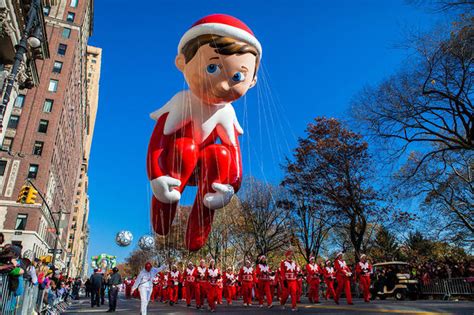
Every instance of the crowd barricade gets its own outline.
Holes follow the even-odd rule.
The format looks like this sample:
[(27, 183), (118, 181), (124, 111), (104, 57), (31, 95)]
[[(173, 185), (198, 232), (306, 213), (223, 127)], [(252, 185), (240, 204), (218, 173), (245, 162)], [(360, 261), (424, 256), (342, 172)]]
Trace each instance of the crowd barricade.
[(438, 279), (432, 280), (425, 284), (421, 284), (421, 294), (426, 295), (436, 295), (443, 296), (444, 299), (448, 299), (452, 296), (462, 296), (470, 298), (474, 298), (474, 278), (453, 278), (449, 279)]
[(10, 292), (9, 283), (9, 278), (7, 274), (0, 274), (0, 315), (21, 315), (44, 314), (59, 314), (65, 311), (69, 305), (63, 298), (57, 298), (50, 304), (47, 303), (47, 289), (42, 289), (37, 285), (33, 285), (30, 281), (24, 280), (24, 286), (23, 293), (19, 296), (15, 296), (14, 292)]

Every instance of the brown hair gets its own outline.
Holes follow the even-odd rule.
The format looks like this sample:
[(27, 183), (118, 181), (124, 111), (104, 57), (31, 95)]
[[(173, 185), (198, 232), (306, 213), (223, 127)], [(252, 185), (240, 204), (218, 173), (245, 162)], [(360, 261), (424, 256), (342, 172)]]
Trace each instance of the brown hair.
[(182, 47), (181, 51), (185, 58), (185, 62), (188, 63), (193, 58), (200, 47), (207, 44), (214, 48), (216, 53), (222, 55), (226, 55), (241, 54), (250, 53), (256, 56), (256, 68), (258, 68), (259, 60), (259, 54), (256, 48), (249, 44), (240, 42), (234, 38), (221, 36), (212, 34), (204, 34), (206, 35), (201, 35), (189, 41)]

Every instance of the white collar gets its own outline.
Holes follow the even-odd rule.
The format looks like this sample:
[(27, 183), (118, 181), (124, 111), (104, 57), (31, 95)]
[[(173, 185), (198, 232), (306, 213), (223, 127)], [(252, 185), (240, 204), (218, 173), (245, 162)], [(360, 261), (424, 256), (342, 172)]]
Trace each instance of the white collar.
[(177, 277), (179, 275), (179, 271), (173, 272), (172, 270), (170, 273), (172, 277)]
[(259, 264), (259, 266), (260, 270), (264, 272), (268, 272), (269, 270), (269, 266), (267, 265)]
[(190, 122), (193, 122), (193, 132), (196, 142), (200, 144), (209, 137), (209, 136), (216, 128), (221, 141), (228, 144), (236, 145), (236, 139), (235, 130), (239, 134), (243, 134), (243, 130), (238, 121), (233, 106), (229, 103), (218, 105), (211, 105), (203, 104), (190, 90), (185, 90), (178, 93), (169, 101), (164, 106), (150, 114), (151, 119), (158, 120), (163, 114), (168, 113), (164, 128), (164, 134), (169, 135), (179, 130)]
[(295, 271), (296, 267), (296, 265), (294, 261), (289, 262), (289, 261), (286, 260), (284, 263), (286, 267), (287, 270), (291, 271)]
[(246, 268), (248, 267), (244, 266), (243, 265), (243, 269), (244, 273), (245, 273), (249, 274), (253, 272), (253, 267)]
[(216, 267), (215, 269), (208, 269), (208, 272), (211, 277), (216, 277), (218, 275), (219, 271)]
[(309, 264), (312, 271), (314, 271), (318, 270), (318, 265), (316, 264), (310, 264), (312, 263)]
[(192, 275), (195, 269), (194, 267), (191, 269), (187, 268), (187, 273), (190, 275)]

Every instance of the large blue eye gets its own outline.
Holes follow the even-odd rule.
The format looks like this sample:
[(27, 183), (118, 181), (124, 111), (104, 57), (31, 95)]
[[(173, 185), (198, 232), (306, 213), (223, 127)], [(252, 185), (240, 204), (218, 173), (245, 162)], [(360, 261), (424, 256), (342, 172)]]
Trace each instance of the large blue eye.
[(232, 80), (235, 82), (241, 82), (245, 80), (245, 75), (241, 72), (237, 72), (232, 76)]
[(209, 64), (206, 68), (207, 73), (212, 74), (216, 74), (220, 73), (220, 70), (218, 65), (214, 64)]

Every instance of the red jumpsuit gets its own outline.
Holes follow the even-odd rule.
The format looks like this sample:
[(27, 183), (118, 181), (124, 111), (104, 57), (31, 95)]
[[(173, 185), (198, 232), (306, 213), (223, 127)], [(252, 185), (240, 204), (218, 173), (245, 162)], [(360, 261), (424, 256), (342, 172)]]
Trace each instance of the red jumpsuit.
[(236, 280), (237, 280), (234, 274), (235, 273), (229, 273), (225, 272), (223, 276), (224, 286), (225, 295), (228, 305), (232, 305), (232, 301), (236, 299)]
[(132, 280), (127, 279), (124, 281), (125, 285), (125, 295), (127, 299), (130, 299), (131, 297), (131, 289), (133, 285), (133, 284)]
[(325, 267), (324, 270), (324, 278), (327, 289), (326, 290), (326, 298), (327, 300), (332, 296), (335, 300), (336, 293), (335, 295), (334, 284), (335, 276), (335, 272), (333, 267)]
[(298, 267), (295, 261), (287, 259), (281, 262), (280, 266), (280, 270), (282, 285), (282, 293), (280, 301), (281, 305), (285, 305), (289, 295), (291, 296), (292, 306), (293, 309), (296, 308), (297, 302), (297, 289)]
[(278, 300), (279, 298), (280, 300), (283, 294), (283, 281), (281, 275), (281, 270), (279, 267), (275, 275), (276, 288), (277, 288), (276, 292)]
[(160, 277), (158, 273), (152, 280), (153, 286), (152, 292), (150, 298), (150, 299), (153, 303), (154, 301), (159, 299), (161, 288)]
[(306, 265), (306, 269), (307, 281), (309, 288), (309, 300), (314, 303), (319, 303), (319, 294), (320, 280), (320, 276), (323, 272), (321, 268), (318, 264), (314, 263), (310, 263)]
[(218, 283), (221, 278), (220, 271), (216, 268), (212, 269), (208, 267), (206, 275), (208, 280), (208, 282), (207, 297), (209, 306), (211, 310), (215, 310), (217, 302), (218, 287)]
[(207, 275), (207, 268), (198, 266), (197, 268), (198, 274), (197, 272), (196, 289), (195, 293), (196, 295), (196, 303), (197, 307), (200, 307), (204, 305), (204, 298), (206, 298), (208, 286)]
[(297, 299), (297, 303), (301, 303), (301, 299), (303, 288), (303, 280), (304, 276), (299, 266), (297, 268), (298, 272), (297, 285), (297, 293), (296, 291)]
[(161, 294), (161, 301), (164, 303), (168, 302), (169, 298), (168, 289), (167, 291), (168, 283), (168, 274), (167, 274), (160, 272), (159, 275), (160, 273)]
[(259, 293), (258, 296), (260, 305), (263, 305), (264, 296), (266, 296), (267, 304), (268, 306), (272, 305), (272, 301), (273, 299), (271, 291), (271, 281), (270, 274), (271, 276), (271, 271), (268, 265), (266, 264), (257, 264), (256, 269), (256, 277), (258, 281), (257, 285)]
[(168, 287), (167, 285), (168, 292), (169, 301), (175, 304), (178, 302), (178, 296), (179, 284), (181, 281), (181, 275), (179, 271), (170, 271), (168, 274)]
[(339, 299), (343, 290), (345, 291), (347, 302), (348, 304), (352, 304), (352, 300), (350, 283), (350, 279), (352, 275), (351, 269), (347, 266), (345, 261), (341, 259), (336, 258), (334, 262), (335, 272), (336, 270), (337, 286), (335, 301), (339, 305)]
[[(194, 101), (189, 91), (185, 91), (178, 94), (164, 107), (151, 115), (157, 122), (149, 143), (147, 158), (147, 171), (150, 182), (165, 175), (179, 180), (182, 185), (172, 188), (182, 193), (186, 185), (199, 187), (188, 221), (185, 242), (187, 249), (194, 251), (199, 250), (206, 242), (211, 229), (215, 209), (210, 209), (203, 204), (205, 194), (216, 192), (212, 186), (213, 183), (227, 184), (233, 187), (235, 193), (239, 190), (242, 178), (242, 163), (238, 135), (244, 133), (238, 124), (235, 112), (230, 104), (224, 105), (218, 113), (218, 107), (199, 104)], [(176, 213), (178, 202), (171, 203), (160, 201), (153, 195), (151, 205), (151, 214), (153, 227), (156, 233), (163, 235), (168, 234)], [(197, 121), (196, 116), (202, 112), (209, 117), (202, 121)], [(191, 116), (183, 116), (188, 112), (182, 108), (186, 108), (192, 112)]]
[(187, 305), (190, 305), (193, 297), (195, 298), (197, 306), (200, 299), (198, 285), (197, 280), (198, 272), (197, 268), (193, 267), (192, 269), (187, 268), (185, 272), (185, 281), (186, 301)]
[(217, 300), (218, 304), (222, 304), (223, 291), (224, 287), (222, 277), (218, 280), (217, 293)]
[(370, 284), (371, 280), (370, 278), (372, 271), (372, 265), (367, 262), (363, 263), (361, 260), (356, 266), (356, 274), (359, 280), (359, 284), (361, 289), (363, 293), (365, 303), (366, 302), (370, 302)]
[(242, 267), (239, 273), (239, 279), (241, 283), (241, 287), (243, 298), (243, 303), (248, 305), (252, 304), (252, 290), (254, 285), (255, 279), (255, 273), (252, 267), (247, 268), (245, 265), (244, 267)]

